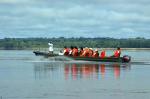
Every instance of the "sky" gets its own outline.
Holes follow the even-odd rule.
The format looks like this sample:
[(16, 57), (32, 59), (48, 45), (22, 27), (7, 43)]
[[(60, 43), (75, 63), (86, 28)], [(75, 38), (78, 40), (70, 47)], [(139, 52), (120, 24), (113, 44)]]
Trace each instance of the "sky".
[(150, 0), (0, 0), (0, 38), (10, 37), (11, 38), (15, 38), (38, 37), (49, 37), (47, 38), (56, 37), (102, 37), (125, 38), (134, 38), (139, 37), (150, 38)]

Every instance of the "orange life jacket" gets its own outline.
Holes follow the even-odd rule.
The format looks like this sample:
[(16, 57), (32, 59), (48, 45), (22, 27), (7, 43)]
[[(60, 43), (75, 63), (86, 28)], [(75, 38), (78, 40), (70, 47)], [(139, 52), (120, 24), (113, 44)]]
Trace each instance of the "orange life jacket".
[(95, 51), (92, 56), (93, 57), (98, 57), (99, 55), (100, 54), (96, 51)]
[(87, 48), (86, 47), (83, 51), (82, 55), (80, 55), (85, 57), (89, 55), (89, 49)]
[(93, 53), (93, 50), (89, 49), (88, 52), (89, 52), (88, 56), (91, 57), (92, 57)]
[(100, 58), (104, 58), (106, 55), (105, 51), (103, 50), (101, 53)]
[(114, 57), (120, 57), (121, 51), (122, 50), (115, 50), (114, 55)]
[(64, 48), (64, 55), (67, 55), (65, 56), (69, 55), (69, 49), (68, 48)]
[(74, 56), (78, 56), (78, 49), (76, 48), (74, 48), (72, 54)]
[(81, 49), (79, 53), (81, 57), (84, 51), (82, 50)]

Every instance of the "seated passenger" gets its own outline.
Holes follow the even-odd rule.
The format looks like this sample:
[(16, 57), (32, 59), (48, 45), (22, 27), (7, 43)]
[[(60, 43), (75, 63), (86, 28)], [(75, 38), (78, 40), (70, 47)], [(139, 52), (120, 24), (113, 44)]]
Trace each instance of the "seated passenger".
[(64, 50), (64, 52), (63, 52), (65, 56), (68, 56), (69, 54), (69, 50), (65, 45)]
[(82, 55), (84, 51), (83, 52), (83, 47), (81, 47), (80, 50), (79, 55), (82, 56)]
[(72, 56), (72, 53), (74, 48), (75, 47), (71, 46), (69, 51), (69, 55)]
[(93, 53), (93, 49), (91, 48), (89, 48), (88, 53), (89, 51), (88, 57), (92, 57)]
[(105, 58), (106, 57), (106, 53), (105, 50), (102, 50), (101, 53), (100, 58)]
[(64, 53), (60, 50), (61, 51), (57, 54), (60, 55), (64, 55)]
[(99, 56), (98, 50), (96, 49), (93, 54), (92, 57), (96, 57), (95, 58)]
[(76, 47), (74, 47), (72, 54), (74, 56), (78, 56), (78, 48)]
[(118, 56), (119, 58), (121, 54), (121, 50), (119, 46), (117, 49), (117, 50), (114, 51), (114, 55), (113, 56), (118, 58)]
[(85, 57), (89, 56), (89, 48), (85, 47), (83, 50), (83, 52), (81, 56)]

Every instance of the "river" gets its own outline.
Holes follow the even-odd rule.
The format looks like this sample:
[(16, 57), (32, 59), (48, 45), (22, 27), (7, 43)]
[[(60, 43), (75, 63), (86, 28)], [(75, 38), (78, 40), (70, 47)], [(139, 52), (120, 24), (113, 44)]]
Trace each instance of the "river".
[[(150, 97), (150, 51), (148, 50), (126, 50), (121, 53), (126, 54), (131, 56), (132, 60), (130, 64), (110, 63), (95, 62), (77, 61), (57, 61), (51, 58), (45, 58), (41, 56), (36, 56), (29, 50), (0, 50), (0, 99), (149, 99)], [(108, 51), (109, 56), (113, 51)]]

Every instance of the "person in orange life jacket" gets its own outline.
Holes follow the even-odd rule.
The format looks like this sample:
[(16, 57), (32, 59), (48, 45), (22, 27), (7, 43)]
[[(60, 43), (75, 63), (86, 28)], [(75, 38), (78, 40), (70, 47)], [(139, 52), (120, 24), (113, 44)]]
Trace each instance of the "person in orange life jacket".
[(93, 53), (93, 49), (91, 48), (89, 48), (88, 52), (89, 50), (89, 52), (88, 56), (91, 57), (92, 57)]
[(69, 54), (69, 50), (65, 45), (64, 50), (64, 52), (63, 52), (65, 56), (68, 56)]
[(117, 50), (114, 51), (114, 55), (112, 56), (116, 57), (120, 57), (121, 53), (121, 50), (119, 46), (117, 49)]
[(102, 50), (100, 56), (100, 58), (105, 58), (106, 57), (106, 53), (105, 50)]
[(76, 47), (74, 47), (72, 54), (74, 56), (78, 56), (78, 48)]
[(96, 49), (93, 54), (92, 57), (96, 57), (95, 58), (99, 56), (98, 50)]
[(74, 47), (72, 46), (71, 46), (69, 51), (69, 55), (72, 56), (73, 51)]
[(83, 50), (83, 52), (81, 56), (85, 57), (89, 55), (89, 48), (85, 47)]
[(83, 52), (84, 52), (83, 47), (80, 47), (80, 50), (79, 55), (82, 56)]

